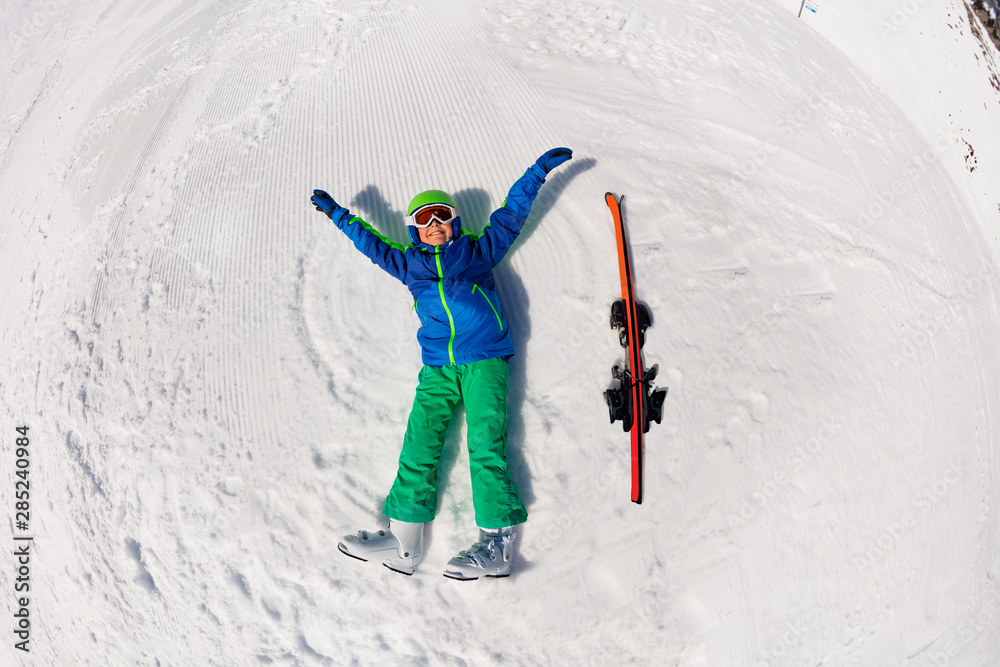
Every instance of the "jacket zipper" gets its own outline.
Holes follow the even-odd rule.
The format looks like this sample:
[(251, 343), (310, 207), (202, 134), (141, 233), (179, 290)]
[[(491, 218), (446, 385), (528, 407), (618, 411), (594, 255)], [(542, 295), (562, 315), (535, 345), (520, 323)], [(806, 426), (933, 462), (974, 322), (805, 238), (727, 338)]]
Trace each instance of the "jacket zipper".
[(441, 252), (435, 252), (436, 265), (438, 270), (439, 278), (438, 286), (441, 301), (449, 320), (451, 334), (449, 340), (448, 349), (450, 365), (456, 365), (453, 350), (456, 331), (452, 314), (446, 301), (444, 287), (444, 276), (440, 258)]
[(472, 293), (478, 292), (485, 300), (489, 306), (497, 320), (501, 332), (503, 332), (503, 322), (497, 310), (493, 305), (486, 293), (477, 284), (473, 284)]

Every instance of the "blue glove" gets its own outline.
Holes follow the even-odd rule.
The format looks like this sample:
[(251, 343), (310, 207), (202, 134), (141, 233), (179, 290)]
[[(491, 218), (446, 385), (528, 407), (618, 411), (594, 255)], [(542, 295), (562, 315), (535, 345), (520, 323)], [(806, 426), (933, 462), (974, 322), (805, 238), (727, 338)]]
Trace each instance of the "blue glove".
[(345, 217), (349, 217), (349, 213), (347, 209), (340, 206), (337, 203), (329, 194), (321, 190), (314, 190), (311, 200), (318, 210), (327, 214), (338, 228), (342, 227)]
[(536, 164), (547, 174), (553, 169), (572, 158), (572, 150), (564, 147), (551, 149), (538, 158)]
[(313, 191), (313, 195), (310, 200), (315, 204), (316, 209), (325, 213), (332, 218), (332, 212), (336, 209), (341, 208), (329, 194), (324, 191), (318, 189)]

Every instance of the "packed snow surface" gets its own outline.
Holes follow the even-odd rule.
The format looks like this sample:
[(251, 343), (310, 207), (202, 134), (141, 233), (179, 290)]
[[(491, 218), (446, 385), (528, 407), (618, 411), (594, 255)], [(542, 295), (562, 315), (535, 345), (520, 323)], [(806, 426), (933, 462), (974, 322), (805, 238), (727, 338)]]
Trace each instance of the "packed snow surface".
[[(4, 0), (0, 49), (0, 407), (0, 504), (9, 517), (0, 582), (5, 622), (0, 662), (30, 665), (455, 664), (994, 666), (1000, 662), (1000, 536), (998, 230), (997, 56), (962, 2), (824, 3), (799, 18), (796, 0), (484, 1), (322, 0)], [(438, 518), (427, 528), (426, 559), (412, 578), (347, 558), (335, 549), (342, 534), (379, 526), (420, 364), (408, 291), (369, 262), (308, 201), (320, 187), (397, 242), (406, 240), (402, 209), (414, 193), (434, 187), (455, 192), (467, 229), (480, 230), (514, 181), (544, 150), (565, 144), (575, 157), (547, 180), (521, 238), (496, 273), (519, 353), (511, 361), (510, 460), (531, 517), (518, 531), (518, 559), (510, 579), (457, 582), (440, 576), (446, 560), (476, 539), (461, 413), (449, 433)], [(609, 421), (602, 394), (624, 354), (607, 322), (620, 282), (605, 191), (624, 194), (638, 296), (654, 314), (644, 353), (669, 391), (662, 422), (647, 434), (644, 503), (629, 502), (629, 437)], [(15, 632), (23, 609), (31, 617), (25, 653)]]

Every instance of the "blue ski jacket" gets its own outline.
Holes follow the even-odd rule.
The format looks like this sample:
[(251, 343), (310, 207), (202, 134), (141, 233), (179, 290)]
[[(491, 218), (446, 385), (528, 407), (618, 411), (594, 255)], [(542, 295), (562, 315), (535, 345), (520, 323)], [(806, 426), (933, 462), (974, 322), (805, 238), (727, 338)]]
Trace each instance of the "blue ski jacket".
[(453, 237), (447, 244), (435, 247), (420, 242), (415, 228), (408, 227), (413, 245), (404, 246), (391, 242), (359, 217), (348, 214), (339, 217), (336, 224), (371, 261), (404, 283), (410, 290), (421, 325), (417, 335), (424, 364), (435, 367), (465, 364), (496, 357), (508, 359), (515, 351), (495, 286), (492, 270), (504, 256), (520, 232), (545, 176), (544, 170), (536, 164), (514, 183), (502, 205), (491, 214), (489, 223), (481, 234), (466, 233), (461, 228), (460, 215), (453, 223)]

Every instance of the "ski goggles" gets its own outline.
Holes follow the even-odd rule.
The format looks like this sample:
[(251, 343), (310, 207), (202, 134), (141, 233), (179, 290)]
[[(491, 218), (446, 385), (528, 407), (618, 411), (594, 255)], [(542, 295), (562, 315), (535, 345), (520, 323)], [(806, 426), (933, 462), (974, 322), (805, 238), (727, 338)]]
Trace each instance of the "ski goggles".
[(435, 220), (443, 225), (452, 223), (457, 216), (457, 210), (448, 205), (442, 204), (430, 204), (416, 210), (409, 217), (408, 224), (418, 228), (428, 228)]

